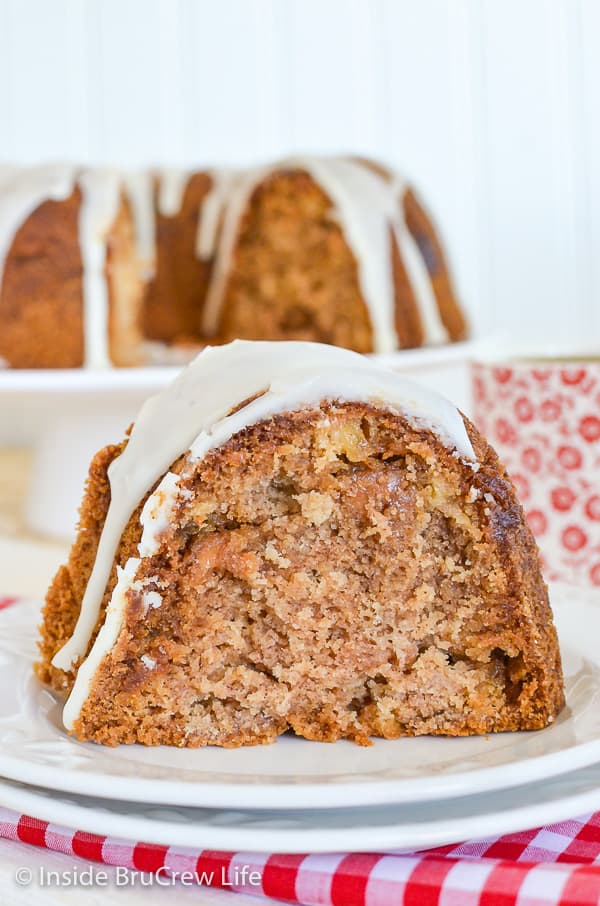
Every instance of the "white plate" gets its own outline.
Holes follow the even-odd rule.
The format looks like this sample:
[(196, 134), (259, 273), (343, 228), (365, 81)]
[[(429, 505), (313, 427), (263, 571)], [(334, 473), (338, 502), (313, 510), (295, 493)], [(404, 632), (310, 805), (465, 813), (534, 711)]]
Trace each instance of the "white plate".
[(600, 760), (600, 653), (596, 644), (600, 634), (600, 596), (594, 591), (556, 586), (552, 592), (564, 662), (568, 705), (552, 726), (542, 731), (455, 739), (424, 737), (391, 741), (377, 740), (367, 749), (345, 741), (326, 745), (286, 735), (271, 746), (248, 747), (235, 750), (129, 746), (111, 748), (81, 743), (66, 735), (61, 725), (61, 704), (34, 679), (31, 669), (39, 611), (34, 605), (18, 605), (0, 613), (0, 667), (3, 676), (15, 678), (4, 685), (0, 703), (0, 774), (4, 777), (54, 789), (84, 794), (96, 790), (111, 798), (173, 805), (275, 809), (327, 808), (424, 801), (490, 791), (548, 778)]
[(273, 810), (215, 809), (133, 803), (51, 791), (0, 780), (0, 805), (69, 828), (125, 839), (167, 846), (230, 851), (295, 853), (387, 851), (404, 852), (516, 832), (570, 819), (600, 809), (600, 765), (594, 765), (548, 780), (532, 783), (524, 787), (433, 802), (360, 808), (277, 811)]

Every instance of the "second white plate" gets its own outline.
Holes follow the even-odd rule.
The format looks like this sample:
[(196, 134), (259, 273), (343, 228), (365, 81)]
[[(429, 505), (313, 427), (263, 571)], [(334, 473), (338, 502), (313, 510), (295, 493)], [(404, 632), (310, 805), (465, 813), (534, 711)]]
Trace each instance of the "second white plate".
[(553, 725), (543, 731), (457, 739), (425, 737), (392, 741), (378, 740), (368, 749), (349, 743), (321, 744), (286, 735), (271, 746), (225, 750), (214, 748), (190, 750), (165, 747), (120, 746), (114, 749), (78, 742), (66, 735), (61, 722), (61, 704), (34, 679), (32, 672), (39, 608), (31, 604), (17, 604), (0, 613), (0, 665), (4, 676), (14, 677), (13, 684), (4, 684), (0, 705), (0, 776), (57, 790), (90, 795), (97, 790), (107, 797), (144, 803), (225, 808), (280, 809), (329, 808), (429, 801), (508, 788), (548, 778), (600, 761), (600, 653), (596, 647), (600, 632), (600, 595), (594, 591), (554, 586), (552, 596), (564, 662), (567, 706)]
[(318, 853), (386, 851), (407, 852), (517, 832), (575, 818), (600, 808), (600, 765), (594, 765), (548, 780), (531, 783), (524, 787), (437, 801), (399, 805), (381, 805), (362, 808), (298, 810), (214, 809), (127, 802), (53, 791), (0, 780), (0, 805), (51, 822), (51, 829), (58, 824), (72, 829), (175, 848), (174, 857), (184, 847), (257, 853)]

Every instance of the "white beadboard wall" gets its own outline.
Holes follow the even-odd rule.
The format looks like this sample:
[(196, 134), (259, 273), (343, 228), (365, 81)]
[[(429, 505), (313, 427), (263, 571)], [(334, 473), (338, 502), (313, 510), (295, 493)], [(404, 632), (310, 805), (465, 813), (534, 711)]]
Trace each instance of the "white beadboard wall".
[(51, 0), (0, 0), (0, 162), (25, 163), (61, 159), (98, 163), (159, 164), (247, 163), (300, 151), (355, 151), (389, 160), (413, 179), (434, 211), (449, 248), (460, 290), (481, 333), (504, 331), (537, 340), (599, 341), (600, 329), (600, 0)]

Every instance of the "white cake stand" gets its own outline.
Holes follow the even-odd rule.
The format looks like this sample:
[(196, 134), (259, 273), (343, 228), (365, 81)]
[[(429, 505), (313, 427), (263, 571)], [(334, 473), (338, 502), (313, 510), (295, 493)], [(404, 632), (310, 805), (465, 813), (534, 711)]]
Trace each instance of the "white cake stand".
[[(170, 367), (102, 370), (0, 370), (0, 433), (3, 443), (32, 444), (35, 452), (31, 482), (25, 506), (25, 517), (29, 528), (36, 533), (66, 540), (73, 536), (85, 478), (91, 457), (101, 446), (119, 441), (146, 398), (166, 386), (178, 372), (180, 367)], [(380, 363), (419, 381), (447, 396), (464, 411), (469, 412), (470, 403), (467, 365), (478, 345), (474, 340), (435, 348), (409, 350), (384, 356), (372, 356)]]

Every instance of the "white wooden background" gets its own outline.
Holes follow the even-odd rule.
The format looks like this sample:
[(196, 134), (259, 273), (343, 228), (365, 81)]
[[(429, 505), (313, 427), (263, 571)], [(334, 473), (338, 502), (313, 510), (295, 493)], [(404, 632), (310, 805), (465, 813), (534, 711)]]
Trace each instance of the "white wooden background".
[(483, 333), (504, 328), (529, 338), (577, 340), (600, 337), (600, 0), (0, 0), (0, 161), (21, 162), (61, 159), (89, 162), (194, 164), (208, 162), (245, 163), (297, 151), (357, 151), (390, 160), (414, 179), (434, 209), (449, 246), (462, 295)]

